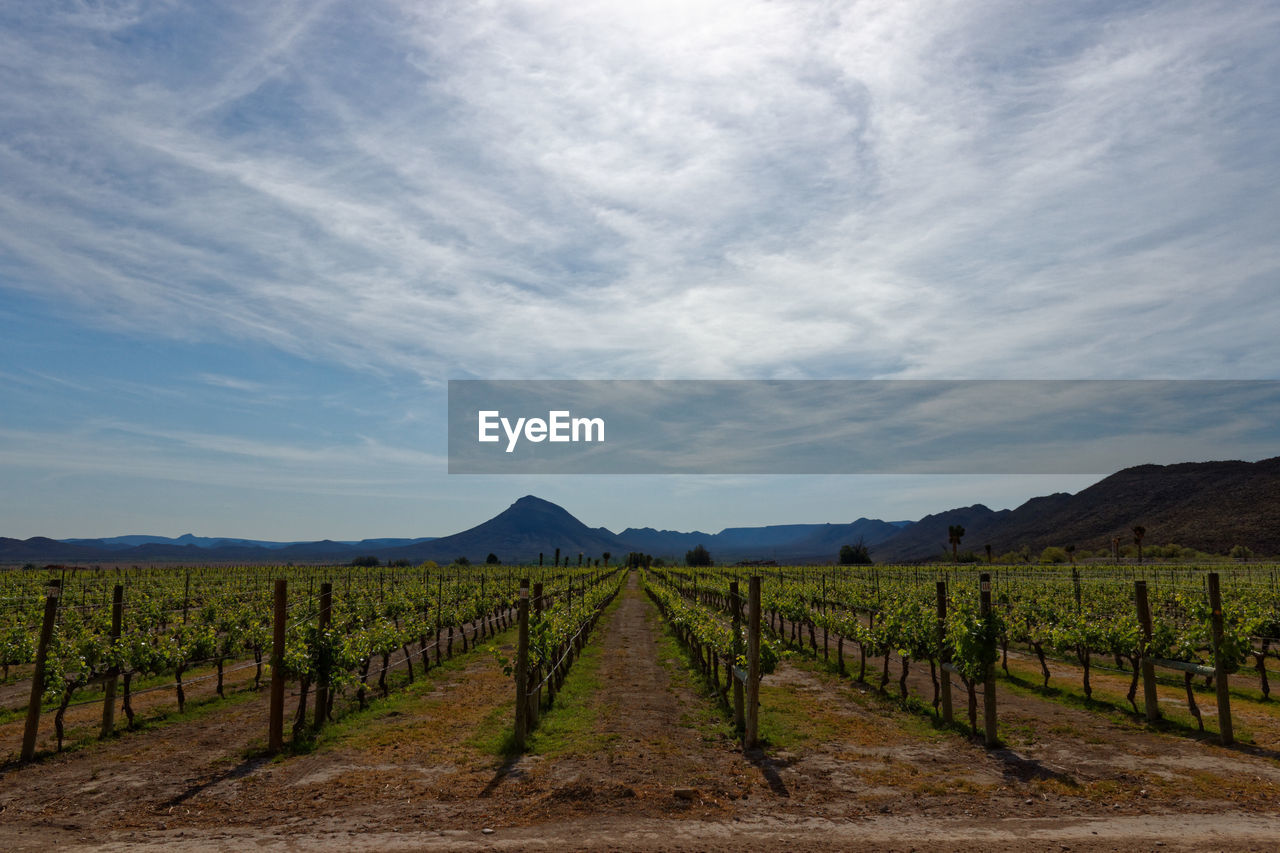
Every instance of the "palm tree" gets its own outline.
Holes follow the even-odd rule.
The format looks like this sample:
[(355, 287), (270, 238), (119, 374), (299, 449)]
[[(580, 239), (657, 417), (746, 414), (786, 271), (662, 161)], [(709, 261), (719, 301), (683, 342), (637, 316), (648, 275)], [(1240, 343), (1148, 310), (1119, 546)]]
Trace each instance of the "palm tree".
[(1072, 565), (1075, 565), (1074, 553), (1077, 547), (1073, 544), (1067, 544), (1064, 549), (1068, 556)]
[(1145, 527), (1138, 525), (1132, 528), (1135, 543), (1137, 547), (1137, 558), (1139, 565), (1142, 561), (1142, 540), (1146, 532)]
[(951, 525), (948, 527), (949, 541), (952, 547), (953, 555), (953, 562), (958, 562), (958, 547), (962, 538), (965, 534), (965, 528), (960, 525)]
[(1120, 537), (1117, 536), (1112, 538), (1113, 561), (1117, 563), (1119, 562), (1119, 553)]
[(606, 551), (602, 553), (605, 568), (607, 568), (610, 559), (612, 555), (610, 551)]
[(990, 565), (993, 561), (993, 556), (992, 547), (989, 543), (984, 546), (988, 562)]

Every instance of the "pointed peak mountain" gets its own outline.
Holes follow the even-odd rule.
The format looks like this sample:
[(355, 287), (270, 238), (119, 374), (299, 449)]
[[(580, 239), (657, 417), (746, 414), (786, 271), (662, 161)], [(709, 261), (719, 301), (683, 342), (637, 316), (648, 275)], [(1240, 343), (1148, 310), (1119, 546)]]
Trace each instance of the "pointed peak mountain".
[(566, 560), (582, 552), (585, 558), (599, 558), (605, 550), (614, 555), (626, 554), (627, 545), (605, 528), (590, 528), (561, 506), (533, 495), (526, 495), (492, 518), (462, 532), (420, 544), (383, 552), (389, 556), (402, 556), (414, 560), (431, 559), (439, 561), (465, 556), (474, 561), (483, 561), (488, 553), (493, 553), (504, 562), (537, 561), (540, 553), (549, 561), (558, 548)]
[(552, 502), (533, 495), (526, 495), (515, 501), (508, 509), (550, 509), (562, 512), (567, 512), (564, 508)]
[(575, 524), (582, 524), (579, 520), (564, 508), (547, 500), (531, 495), (526, 495), (513, 503), (503, 512), (491, 519), (489, 523), (502, 519), (538, 519), (544, 522), (555, 518), (561, 521), (571, 521)]

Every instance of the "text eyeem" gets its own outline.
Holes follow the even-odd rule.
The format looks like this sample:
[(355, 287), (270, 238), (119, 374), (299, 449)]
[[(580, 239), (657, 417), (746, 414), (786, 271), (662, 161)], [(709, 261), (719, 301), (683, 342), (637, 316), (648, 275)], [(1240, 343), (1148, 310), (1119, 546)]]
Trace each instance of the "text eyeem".
[(526, 440), (536, 443), (546, 440), (553, 442), (604, 442), (604, 418), (572, 417), (568, 410), (550, 410), (546, 419), (520, 417), (513, 422), (508, 418), (502, 417), (499, 410), (480, 410), (478, 414), (478, 441), (484, 443), (495, 443), (500, 441), (499, 429), (506, 434), (507, 444), (505, 452), (511, 453), (522, 436)]

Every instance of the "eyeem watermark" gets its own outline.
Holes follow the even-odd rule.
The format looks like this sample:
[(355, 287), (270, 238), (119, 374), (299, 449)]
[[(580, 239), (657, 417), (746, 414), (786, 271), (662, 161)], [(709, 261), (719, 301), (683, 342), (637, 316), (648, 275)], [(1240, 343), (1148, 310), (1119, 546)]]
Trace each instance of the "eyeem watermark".
[(575, 417), (567, 410), (550, 410), (546, 419), (518, 417), (513, 424), (509, 418), (502, 416), (500, 410), (483, 410), (478, 412), (478, 441), (484, 443), (496, 443), (502, 439), (497, 431), (500, 427), (507, 440), (506, 453), (513, 453), (521, 437), (530, 442), (538, 443), (546, 440), (552, 442), (605, 442), (605, 423), (603, 418)]
[(1280, 380), (450, 380), (448, 395), (449, 472), (459, 474), (1106, 474), (1143, 463), (1270, 458), (1280, 453)]

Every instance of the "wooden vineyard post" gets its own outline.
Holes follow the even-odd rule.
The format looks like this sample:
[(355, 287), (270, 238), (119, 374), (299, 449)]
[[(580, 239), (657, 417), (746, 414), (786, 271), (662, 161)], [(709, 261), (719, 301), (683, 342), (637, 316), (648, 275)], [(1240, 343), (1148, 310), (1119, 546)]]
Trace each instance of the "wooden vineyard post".
[(515, 745), (517, 751), (523, 752), (526, 744), (528, 716), (527, 698), (528, 678), (529, 603), (529, 580), (526, 578), (521, 580), (518, 605), (518, 630), (517, 653), (515, 668), (516, 692), (515, 727)]
[(1151, 646), (1153, 630), (1146, 581), (1138, 580), (1135, 583), (1135, 601), (1140, 628), (1142, 635), (1141, 675), (1143, 683), (1144, 701), (1146, 718), (1150, 723), (1160, 720), (1154, 663), (1151, 659)]
[[(107, 672), (104, 687), (104, 697), (100, 738), (108, 738), (113, 734), (114, 726), (114, 704), (119, 673), (119, 666), (113, 666)], [(113, 602), (109, 642), (113, 650), (118, 644), (122, 628), (123, 594), (123, 585), (116, 584), (113, 591)]]
[[(318, 731), (322, 726), (327, 714), (329, 696), (330, 668), (330, 661), (326, 652), (322, 652), (316, 677), (316, 686), (313, 728)], [(323, 650), (328, 646), (324, 636), (330, 625), (332, 602), (332, 584), (324, 581), (321, 586), (318, 620), (318, 638)]]
[[(532, 604), (535, 621), (540, 620), (541, 618), (544, 606), (543, 593), (543, 582), (537, 582), (533, 584), (532, 595)], [(557, 679), (553, 677), (550, 682), (549, 694), (553, 702), (554, 700)], [(536, 699), (536, 706), (540, 711), (541, 703), (541, 691), (539, 690)]]
[(277, 579), (274, 584), (273, 641), (271, 661), (271, 676), (269, 722), (269, 737), (268, 750), (272, 753), (279, 753), (283, 748), (283, 727), (285, 692), (285, 681), (284, 662), (287, 614), (286, 583), (285, 579)]
[(441, 572), (437, 579), (437, 594), (435, 628), (435, 656), (437, 665), (441, 664), (442, 654), (440, 643), (440, 638), (442, 630), (442, 611), (444, 606), (443, 587), (443, 580), (444, 572)]
[[(428, 645), (427, 647), (425, 633), (430, 623), (429, 593), (425, 593), (423, 599), (422, 606), (423, 634), (420, 639), (420, 650), (422, 659), (424, 674), (430, 671), (431, 664), (431, 659)], [(429, 590), (429, 576), (424, 576), (424, 589)]]
[(45, 671), (48, 649), (52, 639), (61, 588), (61, 580), (55, 579), (50, 581), (47, 590), (45, 608), (35, 661), (21, 756), (22, 762), (31, 761), (34, 757), (45, 677)]
[(946, 645), (947, 586), (946, 581), (937, 581), (937, 608), (936, 635), (941, 664), (940, 679), (942, 720), (946, 723), (953, 723), (953, 709), (951, 691), (951, 673), (947, 668), (951, 657)]
[(528, 677), (530, 686), (526, 688), (526, 696), (527, 714), (526, 731), (530, 731), (537, 726), (540, 718), (541, 708), (542, 686), (541, 682), (543, 675), (541, 668), (533, 668)]
[(760, 642), (761, 580), (757, 574), (749, 579), (748, 608), (748, 675), (746, 691), (746, 703), (744, 745), (744, 749), (754, 749), (758, 741), (758, 722), (760, 663)]
[(821, 577), (822, 583), (822, 591), (821, 612), (824, 619), (824, 623), (823, 632), (824, 636), (823, 643), (823, 655), (824, 661), (829, 660), (829, 633), (826, 626), (827, 603), (826, 580), (826, 575), (824, 571)]
[[(424, 673), (430, 670), (431, 663), (430, 653), (426, 641), (425, 633), (431, 623), (430, 608), (430, 571), (424, 571), (422, 580), (423, 596), (422, 608), (423, 628), (424, 633), (421, 639), (421, 654), (423, 662)], [(349, 598), (350, 596), (349, 587), (344, 594)]]
[(741, 733), (744, 728), (744, 694), (742, 682), (736, 675), (738, 660), (742, 653), (741, 628), (741, 601), (738, 582), (733, 580), (730, 584), (731, 625), (732, 635), (732, 653), (733, 659), (731, 663), (730, 674), (733, 687), (733, 723), (735, 732)]
[(1227, 664), (1223, 654), (1224, 637), (1223, 619), (1218, 572), (1213, 572), (1208, 574), (1208, 589), (1210, 601), (1214, 665), (1220, 736), (1223, 745), (1231, 745), (1234, 741), (1230, 704)]
[[(998, 744), (996, 695), (995, 690), (994, 660), (985, 665), (983, 674), (984, 710), (984, 741), (986, 746), (991, 747)], [(981, 616), (985, 625), (991, 617), (991, 582), (989, 573), (981, 573), (980, 578), (980, 600)]]

